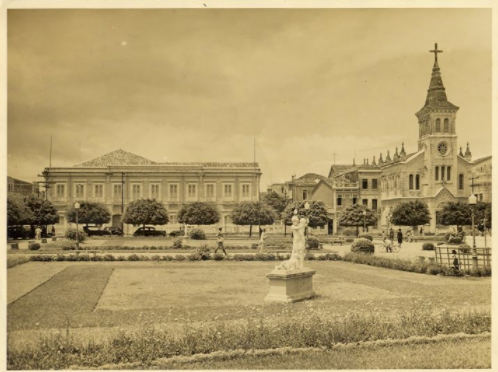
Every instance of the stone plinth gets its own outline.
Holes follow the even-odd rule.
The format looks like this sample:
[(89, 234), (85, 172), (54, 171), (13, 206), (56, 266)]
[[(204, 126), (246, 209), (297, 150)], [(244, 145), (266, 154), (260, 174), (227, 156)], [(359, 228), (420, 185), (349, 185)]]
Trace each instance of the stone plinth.
[(285, 303), (298, 301), (314, 297), (313, 284), (312, 279), (316, 271), (308, 268), (302, 268), (304, 269), (282, 270), (274, 270), (266, 276), (270, 279), (270, 290), (268, 294), (265, 298), (265, 302), (281, 302)]

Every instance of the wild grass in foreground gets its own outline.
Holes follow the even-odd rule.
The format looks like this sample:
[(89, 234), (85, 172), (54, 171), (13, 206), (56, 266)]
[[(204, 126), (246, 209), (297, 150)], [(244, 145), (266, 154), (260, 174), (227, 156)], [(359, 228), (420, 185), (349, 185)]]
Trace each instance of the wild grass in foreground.
[(65, 369), (75, 365), (87, 368), (95, 367), (117, 369), (115, 364), (134, 363), (147, 367), (156, 359), (182, 355), (205, 354), (219, 351), (265, 349), (284, 347), (322, 347), (329, 348), (338, 343), (350, 343), (390, 339), (402, 339), (414, 336), (432, 336), (457, 333), (476, 334), (490, 331), (491, 323), (490, 314), (483, 312), (469, 312), (461, 313), (446, 311), (437, 314), (429, 310), (414, 309), (395, 317), (380, 313), (353, 313), (340, 318), (329, 318), (312, 314), (307, 316), (283, 318), (262, 318), (258, 320), (243, 320), (226, 323), (220, 322), (212, 325), (195, 327), (185, 324), (183, 332), (171, 332), (146, 324), (137, 331), (123, 331), (114, 338), (99, 344), (93, 342), (81, 343), (74, 340), (69, 332), (54, 335), (42, 338), (36, 346), (18, 350), (8, 349), (8, 369)]
[(369, 348), (359, 348), (344, 350), (331, 350), (323, 352), (302, 352), (298, 354), (276, 355), (263, 356), (259, 355), (243, 356), (227, 360), (210, 359), (199, 362), (180, 363), (170, 364), (169, 369), (186, 370), (210, 369), (215, 370), (242, 370), (246, 369), (255, 370), (263, 369), (280, 370), (290, 369), (307, 370), (366, 369), (491, 369), (491, 347), (489, 339), (474, 339), (472, 340), (463, 340), (441, 341), (435, 344), (381, 346)]

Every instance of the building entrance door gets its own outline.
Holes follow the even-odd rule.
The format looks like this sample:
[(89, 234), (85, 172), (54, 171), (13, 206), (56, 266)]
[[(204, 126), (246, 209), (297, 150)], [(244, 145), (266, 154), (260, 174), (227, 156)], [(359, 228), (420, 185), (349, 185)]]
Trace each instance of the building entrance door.
[(115, 227), (121, 227), (121, 215), (114, 215), (112, 218), (112, 226)]
[(328, 223), (328, 235), (332, 235), (333, 233), (333, 220), (330, 220), (329, 218)]

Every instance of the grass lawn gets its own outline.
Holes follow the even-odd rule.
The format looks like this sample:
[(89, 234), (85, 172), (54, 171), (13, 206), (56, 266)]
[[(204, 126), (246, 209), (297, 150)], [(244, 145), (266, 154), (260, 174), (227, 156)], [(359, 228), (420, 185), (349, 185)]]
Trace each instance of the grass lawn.
[(337, 350), (318, 352), (309, 352), (287, 355), (253, 356), (240, 357), (229, 360), (212, 360), (197, 362), (171, 364), (169, 368), (180, 370), (215, 369), (220, 370), (239, 370), (252, 369), (257, 370), (261, 369), (282, 370), (292, 369), (303, 370), (315, 370), (324, 369), (328, 370), (343, 369), (491, 369), (491, 345), (490, 340), (472, 340), (445, 341), (435, 344), (410, 345), (367, 348), (369, 349), (359, 348), (355, 350)]

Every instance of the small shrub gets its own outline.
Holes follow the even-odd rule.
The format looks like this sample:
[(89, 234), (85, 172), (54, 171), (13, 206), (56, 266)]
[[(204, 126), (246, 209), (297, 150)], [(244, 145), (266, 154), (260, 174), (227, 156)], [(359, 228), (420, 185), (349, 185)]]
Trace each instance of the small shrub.
[(320, 241), (316, 236), (309, 236), (307, 239), (307, 248), (310, 249), (319, 249)]
[(251, 243), (251, 248), (254, 249), (258, 249), (259, 248), (259, 244), (257, 243), (253, 243), (252, 245)]
[(103, 256), (103, 260), (106, 261), (114, 261), (116, 260), (114, 256), (111, 254), (107, 254)]
[(422, 247), (422, 250), (430, 251), (435, 250), (435, 247), (433, 243), (426, 242), (428, 243), (424, 243)]
[(361, 233), (359, 236), (359, 238), (362, 238), (367, 239), (371, 241), (373, 241), (373, 236), (371, 234), (367, 233)]
[(174, 257), (176, 261), (182, 261), (186, 260), (186, 257), (183, 255), (175, 255), (175, 257)]
[(38, 250), (42, 247), (41, 246), (39, 243), (35, 242), (32, 242), (30, 243), (29, 244), (28, 249), (31, 250)]
[(87, 235), (85, 232), (81, 231), (80, 231), (77, 233), (75, 229), (68, 229), (67, 231), (66, 229), (65, 235), (66, 239), (77, 241), (77, 236), (79, 236), (79, 242), (83, 242), (87, 239)]
[(220, 261), (225, 259), (225, 256), (223, 254), (219, 253), (215, 253), (213, 257), (214, 260), (216, 261)]
[(370, 240), (362, 238), (361, 238), (354, 240), (354, 241), (351, 247), (351, 252), (355, 253), (372, 254), (374, 253), (374, 245)]
[(127, 260), (130, 261), (140, 261), (140, 256), (139, 256), (135, 254), (131, 254), (131, 255), (127, 257)]
[(196, 240), (206, 240), (206, 236), (205, 232), (201, 229), (192, 229), (188, 234), (191, 239)]
[(32, 255), (34, 256), (30, 256), (30, 261), (51, 262), (49, 261), (52, 261), (52, 257), (49, 255)]
[(175, 239), (173, 243), (172, 248), (179, 249), (177, 248), (182, 248), (182, 239)]
[(351, 237), (348, 237), (344, 239), (344, 242), (349, 243), (355, 242), (354, 241), (355, 239)]

